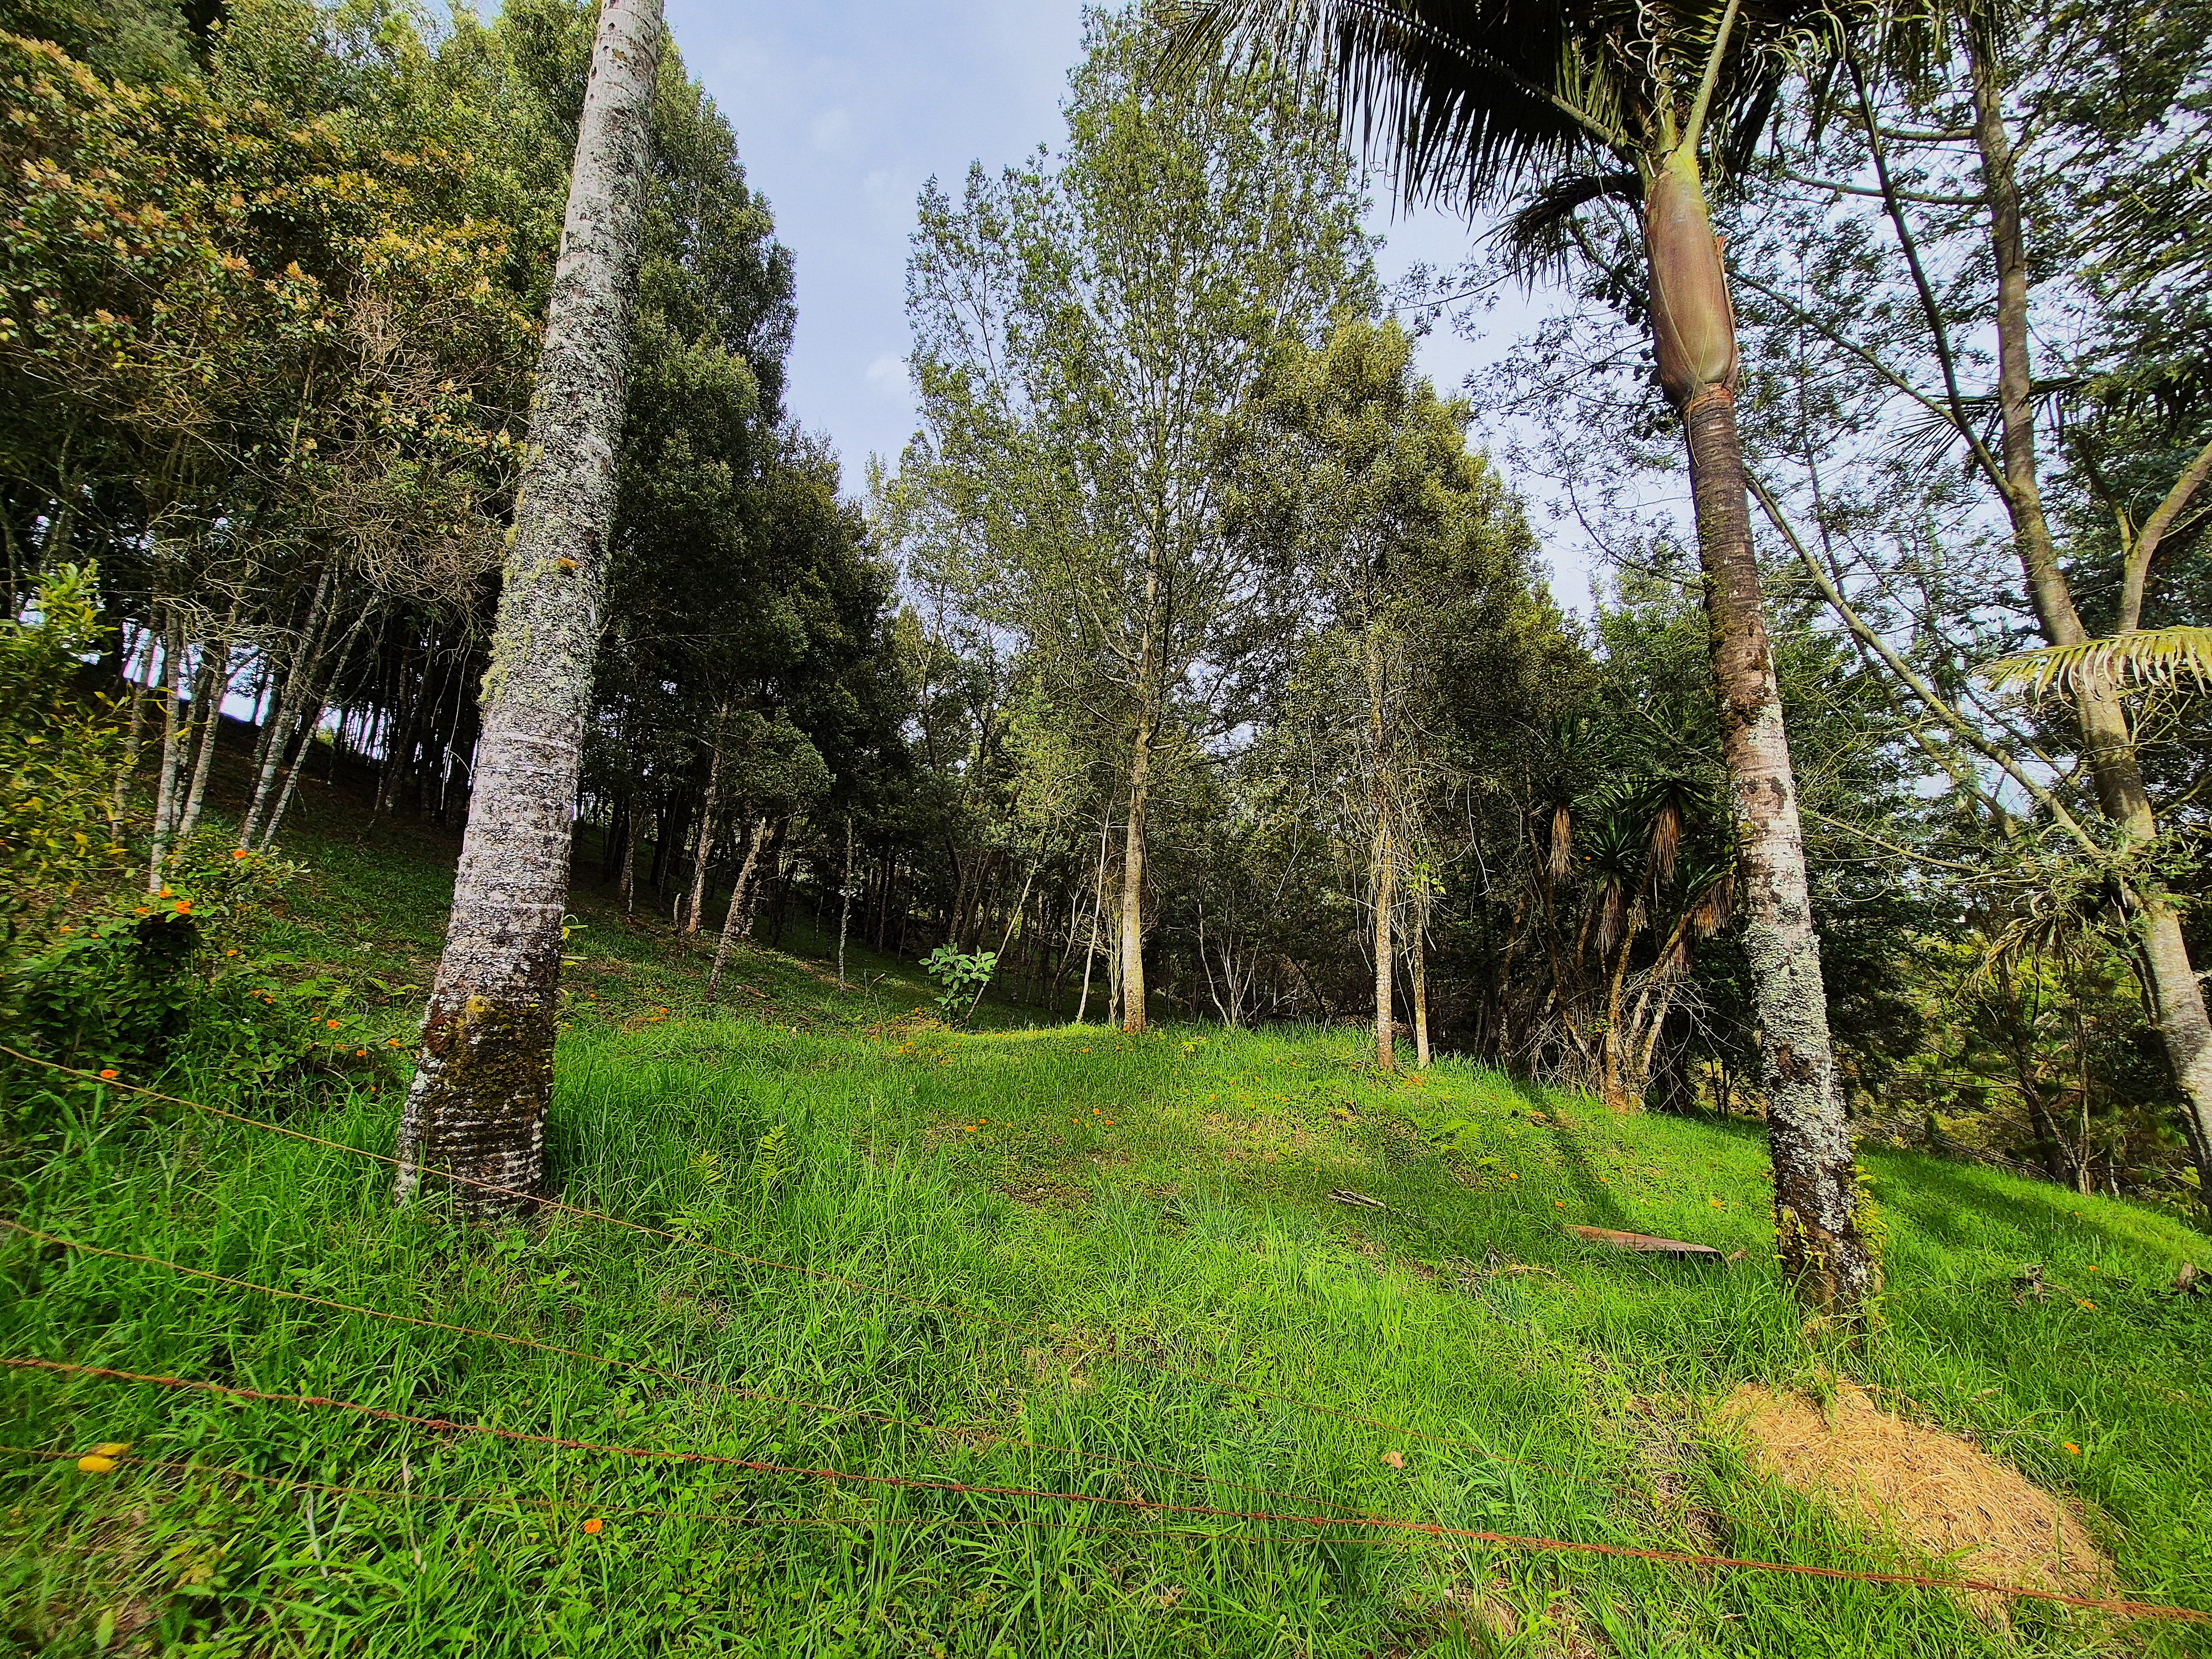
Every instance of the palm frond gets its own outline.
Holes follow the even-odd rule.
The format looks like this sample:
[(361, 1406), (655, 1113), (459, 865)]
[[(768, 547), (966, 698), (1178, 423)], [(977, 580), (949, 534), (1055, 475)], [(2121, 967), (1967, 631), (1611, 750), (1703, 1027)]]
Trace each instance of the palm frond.
[(1171, 63), (1223, 62), (1248, 70), (1279, 69), (1332, 90), (1340, 118), (1367, 154), (1386, 157), (1406, 202), (1447, 199), (1471, 205), (1511, 199), (1564, 171), (1580, 171), (1602, 135), (1625, 127), (1612, 76), (1583, 58), (1565, 14), (1553, 9), (1513, 15), (1498, 0), (1468, 5), (1433, 0), (1195, 0), (1176, 9)]
[(1563, 268), (1570, 251), (1570, 228), (1576, 216), (1591, 203), (1605, 199), (1640, 200), (1643, 191), (1641, 179), (1632, 170), (1617, 169), (1595, 173), (1577, 173), (1553, 181), (1535, 191), (1499, 227), (1495, 239), (1506, 252), (1513, 269), (1526, 276)]
[[(1656, 106), (1673, 87), (1694, 83), (1724, 11), (1724, 0), (1555, 0), (1534, 7), (1509, 0), (1186, 0), (1169, 11), (1174, 34), (1168, 61), (1188, 70), (1209, 64), (1249, 71), (1280, 70), (1332, 89), (1341, 119), (1369, 154), (1386, 156), (1407, 202), (1439, 200), (1473, 210), (1513, 202), (1567, 175), (1599, 176), (1602, 155), (1634, 165), (1650, 148)], [(1814, 43), (1837, 27), (1838, 0), (1760, 0), (1741, 9), (1714, 92), (1709, 118), (1724, 170), (1747, 158), (1774, 112), (1778, 95)], [(1871, 12), (1873, 0), (1844, 0), (1844, 10)]]
[(2212, 678), (2212, 627), (2179, 626), (2155, 629), (2139, 629), (2069, 646), (2040, 648), (1991, 661), (1981, 670), (1982, 676), (1993, 689), (2024, 688), (2032, 698), (2056, 690), (2069, 695), (2097, 686), (2176, 687), (2187, 676), (2202, 690)]

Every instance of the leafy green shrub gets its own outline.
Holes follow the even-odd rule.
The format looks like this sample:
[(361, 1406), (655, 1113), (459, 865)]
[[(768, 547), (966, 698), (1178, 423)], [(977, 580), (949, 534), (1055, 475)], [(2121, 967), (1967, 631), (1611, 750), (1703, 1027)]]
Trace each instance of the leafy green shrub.
[(950, 944), (938, 947), (920, 964), (941, 990), (934, 1003), (941, 1017), (950, 1024), (963, 1020), (995, 972), (996, 952), (961, 953)]
[(85, 696), (79, 684), (83, 656), (97, 642), (100, 629), (96, 565), (62, 567), (40, 579), (33, 604), (36, 623), (0, 618), (0, 951), (52, 935), (88, 887), (101, 886), (120, 873), (129, 855), (117, 832), (115, 785), (125, 752), (112, 699)]
[[(100, 636), (96, 568), (62, 567), (41, 580), (31, 611), (36, 621), (0, 623), (0, 1042), (27, 1053), (90, 1071), (144, 1075), (187, 1050), (220, 1061), (225, 1075), (246, 1087), (306, 1066), (353, 1068), (370, 1059), (351, 988), (327, 977), (286, 978), (284, 957), (251, 952), (258, 922), (301, 871), (291, 863), (234, 849), (211, 830), (175, 849), (162, 885), (143, 892), (117, 811), (125, 744), (112, 700), (82, 690), (82, 660)], [(8, 1086), (15, 1133), (33, 1134), (74, 1087), (33, 1067)]]

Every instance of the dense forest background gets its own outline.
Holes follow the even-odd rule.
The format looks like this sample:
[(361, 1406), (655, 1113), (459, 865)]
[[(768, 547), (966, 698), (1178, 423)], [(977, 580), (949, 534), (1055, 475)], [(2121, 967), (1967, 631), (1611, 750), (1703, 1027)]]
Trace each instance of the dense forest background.
[[(1200, 89), (1159, 70), (1160, 19), (1141, 8), (1092, 16), (1057, 143), (1017, 167), (932, 184), (921, 200), (908, 282), (922, 429), (859, 487), (781, 405), (794, 274), (725, 118), (665, 51), (605, 623), (577, 827), (580, 872), (697, 941), (811, 920), (901, 955), (966, 957), (1039, 1018), (1366, 1021), (1389, 1008), (1379, 1037), (1473, 1054), (1634, 1110), (1757, 1110), (1748, 980), (1678, 434), (1654, 377), (1634, 209), (1597, 180), (1483, 238), (1466, 266), (1385, 293), (1359, 224), (1370, 188), (1328, 104), (1275, 80)], [(1772, 143), (1715, 185), (1744, 345), (1743, 426), (1843, 1078), (1861, 1135), (2027, 1167), (2067, 1184), (2189, 1207), (2207, 1167), (2146, 1009), (2140, 894), (2170, 895), (2202, 960), (2203, 688), (2169, 663), (2107, 677), (2159, 832), (2123, 846), (2082, 759), (2079, 662), (2008, 680), (1989, 665), (2045, 643), (2051, 580), (2096, 637), (2203, 623), (2203, 475), (2211, 432), (2207, 9), (2128, 3), (2013, 21), (2000, 50), (1942, 41), (1911, 82), (1846, 69), (1790, 92)], [(275, 848), (301, 774), (368, 775), (376, 812), (459, 830), (592, 17), (567, 0), (513, 0), (492, 23), (378, 4), (12, 0), (1, 8), (0, 507), (11, 614), (71, 622), (70, 672), (113, 718), (9, 735), (9, 1007), (91, 1058), (160, 1037), (114, 1014), (82, 923), (94, 896)], [(1490, 378), (1448, 395), (1416, 373), (1409, 330), (1478, 325), (1487, 294), (1534, 278), (1558, 309)], [(2029, 319), (2037, 515), (2056, 562), (2039, 576), (2019, 555), (2026, 505), (1999, 392), (2001, 310)], [(1564, 614), (1543, 587), (1548, 533), (1595, 543), (1610, 574), (1592, 617)], [(250, 749), (251, 795), (235, 820), (209, 799), (219, 747)], [(10, 646), (11, 696), (59, 660), (22, 642)]]

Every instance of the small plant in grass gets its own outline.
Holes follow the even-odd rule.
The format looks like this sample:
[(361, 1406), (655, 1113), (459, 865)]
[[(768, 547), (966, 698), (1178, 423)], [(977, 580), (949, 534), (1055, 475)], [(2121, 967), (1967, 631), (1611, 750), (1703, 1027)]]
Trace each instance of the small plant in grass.
[(758, 1139), (753, 1160), (753, 1173), (762, 1200), (767, 1200), (793, 1173), (796, 1162), (796, 1150), (791, 1146), (785, 1123), (779, 1121)]
[(947, 1024), (963, 1023), (995, 971), (997, 952), (986, 951), (963, 955), (950, 944), (938, 947), (921, 965), (940, 990), (934, 1005)]
[(689, 1243), (697, 1243), (706, 1242), (714, 1231), (716, 1215), (727, 1180), (727, 1172), (720, 1155), (711, 1149), (702, 1149), (689, 1160), (687, 1170), (701, 1191), (697, 1201), (676, 1210), (666, 1218), (666, 1230)]

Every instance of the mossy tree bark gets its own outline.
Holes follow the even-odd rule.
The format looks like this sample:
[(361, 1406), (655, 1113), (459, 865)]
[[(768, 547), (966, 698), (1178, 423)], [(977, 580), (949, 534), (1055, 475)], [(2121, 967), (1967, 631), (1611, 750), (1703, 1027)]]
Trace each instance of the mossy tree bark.
[(596, 653), (649, 157), (650, 119), (662, 28), (660, 0), (603, 0), (574, 155), (565, 222), (533, 398), (532, 432), (483, 697), (482, 732), (448, 933), (423, 1024), (422, 1044), (400, 1123), (395, 1198), (410, 1200), (427, 1170), (459, 1177), (455, 1200), (464, 1214), (497, 1214), (518, 1207), (541, 1187), (574, 796)]
[(1692, 144), (1668, 154), (1650, 178), (1645, 219), (1655, 341), (1662, 386), (1685, 422), (1709, 626), (1709, 649), (1735, 816), (1748, 959), (1753, 975), (1779, 1252), (1786, 1276), (1813, 1307), (1849, 1318), (1879, 1289), (1879, 1270), (1859, 1224), (1854, 1155), (1836, 1084), (1818, 941), (1814, 933), (1794, 775), (1763, 615), (1734, 397), (1739, 368), (1733, 314), (1719, 244), (1712, 230)]

